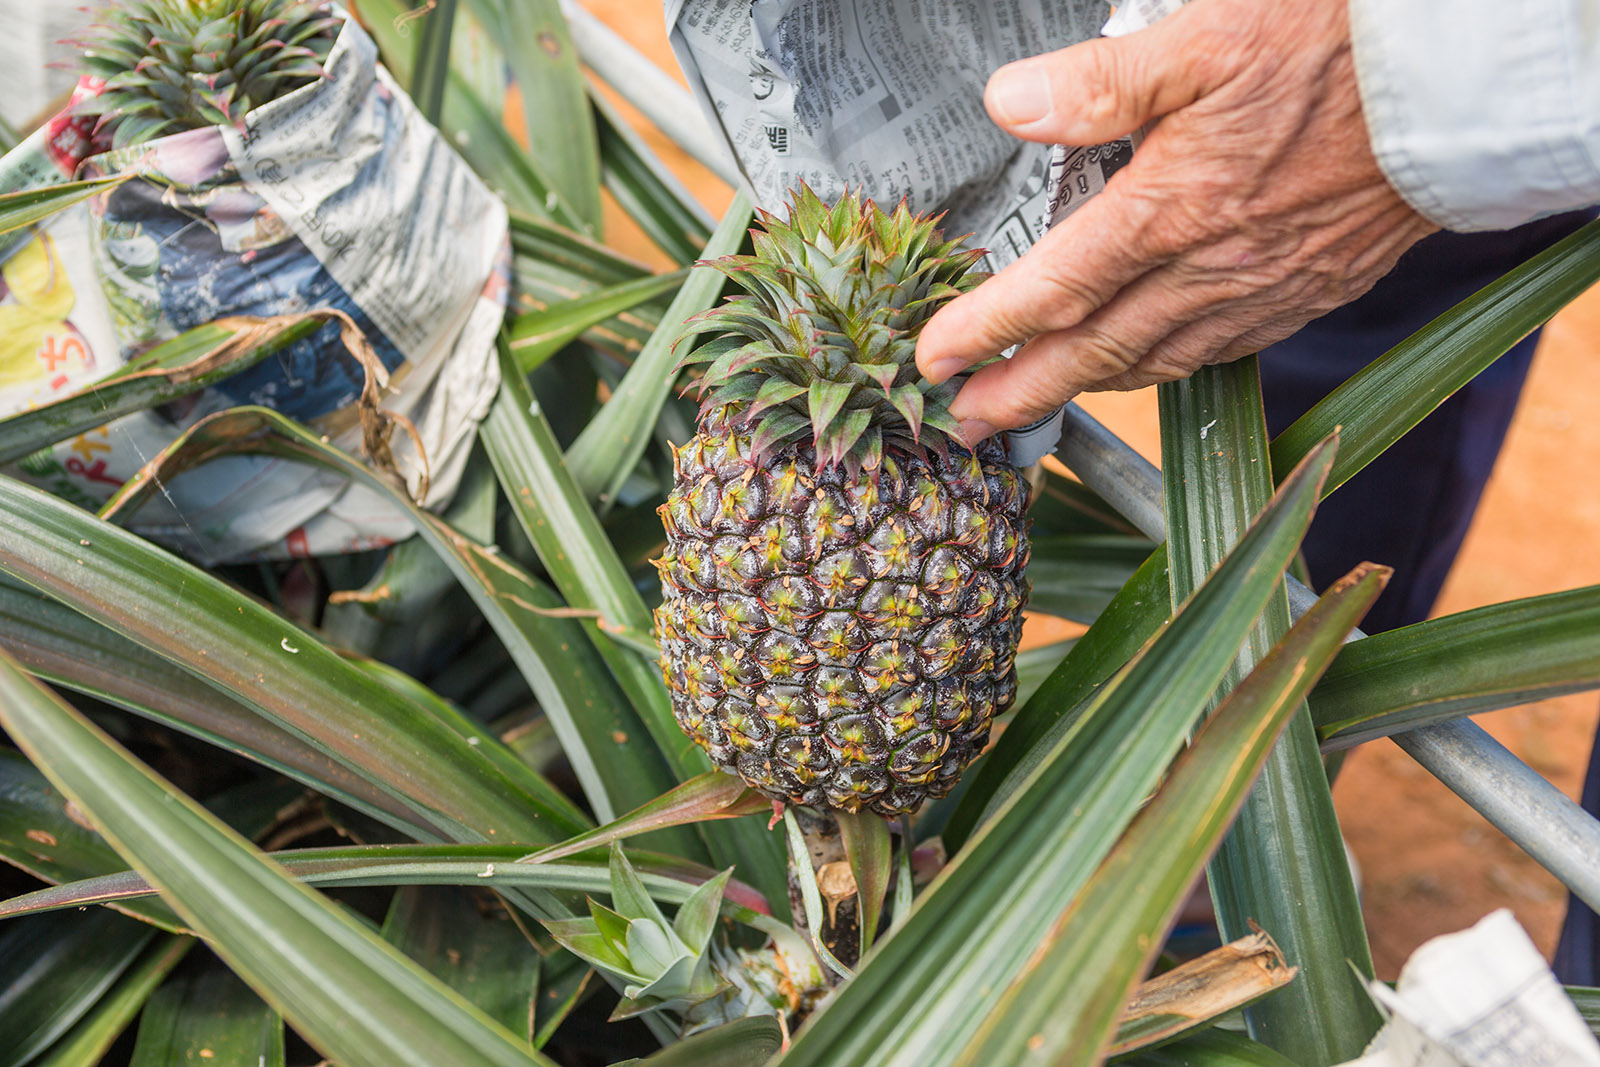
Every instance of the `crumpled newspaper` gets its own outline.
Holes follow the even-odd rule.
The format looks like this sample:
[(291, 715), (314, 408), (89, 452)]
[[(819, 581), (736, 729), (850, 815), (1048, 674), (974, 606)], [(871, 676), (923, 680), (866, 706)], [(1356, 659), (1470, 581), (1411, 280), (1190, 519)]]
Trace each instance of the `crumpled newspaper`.
[(1501, 908), (1464, 931), (1431, 939), (1412, 953), (1394, 990), (1381, 983), (1371, 983), (1372, 995), (1391, 1016), (1362, 1057), (1340, 1067), (1600, 1067), (1600, 1046), (1529, 938), (1509, 911)]
[[(886, 204), (906, 198), (915, 211), (944, 210), (947, 233), (971, 233), (974, 244), (990, 249), (982, 269), (997, 270), (1025, 254), (1039, 235), (1097, 193), (1133, 153), (1132, 138), (1096, 146), (1046, 146), (1017, 140), (992, 123), (982, 101), (988, 75), (1005, 63), (1079, 43), (1105, 32), (1130, 33), (1174, 10), (1182, 0), (1136, 0), (1119, 8), (1109, 25), (1105, 0), (725, 0), (665, 0), (671, 45), (707, 118), (728, 146), (759, 205), (773, 211), (802, 180), (828, 200), (853, 187)], [(1026, 467), (1054, 449), (1063, 419), (1059, 412), (1008, 435), (1012, 461)]]
[[(64, 111), (0, 162), (0, 183), (10, 190), (60, 181), (78, 172), (142, 175), (56, 218), (33, 240), (0, 246), (0, 416), (82, 389), (163, 340), (226, 315), (273, 316), (333, 307), (359, 325), (388, 378), (382, 411), (409, 420), (418, 433), (391, 437), (397, 471), (426, 506), (440, 505), (453, 493), (499, 382), (494, 346), (509, 287), (508, 221), (504, 205), (431, 126), (382, 67), (372, 40), (353, 20), (345, 23), (326, 63), (329, 76), (250, 112), (245, 133), (226, 126), (192, 130), (89, 158), (93, 120)], [(382, 495), (330, 473), (277, 458), (234, 455), (185, 473), (130, 519), (129, 528), (207, 562), (345, 552), (387, 545), (414, 533), (410, 517)], [(176, 435), (209, 413), (241, 404), (265, 404), (303, 422), (349, 452), (360, 450), (365, 367), (348, 353), (332, 325), (236, 375), (165, 407), (131, 415), (25, 458), (14, 466), (22, 477), (86, 507), (95, 508)]]

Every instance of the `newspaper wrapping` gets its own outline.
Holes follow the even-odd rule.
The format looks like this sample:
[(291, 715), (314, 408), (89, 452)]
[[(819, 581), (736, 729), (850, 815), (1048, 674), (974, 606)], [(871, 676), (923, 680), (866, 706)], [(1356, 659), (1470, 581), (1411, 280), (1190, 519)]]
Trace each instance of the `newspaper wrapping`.
[[(224, 315), (279, 315), (325, 307), (345, 311), (363, 330), (389, 375), (383, 409), (409, 418), (419, 432), (422, 455), (406, 433), (392, 435), (397, 467), (415, 493), (427, 475), (426, 505), (438, 506), (451, 496), (499, 381), (492, 348), (508, 295), (509, 245), (506, 209), (418, 111), (381, 65), (371, 38), (352, 19), (345, 22), (326, 62), (326, 77), (250, 112), (243, 132), (227, 126), (193, 130), (85, 159), (92, 122), (63, 112), (0, 162), (0, 182), (8, 189), (46, 184), (77, 173), (140, 175), (57, 219), (34, 239), (11, 249), (0, 270), (6, 287), (0, 312), (0, 414), (19, 411), (91, 384), (156, 344)], [(268, 457), (227, 457), (177, 477), (129, 523), (134, 530), (207, 562), (353, 551), (389, 544), (414, 532), (406, 515), (383, 496), (326, 472)], [(362, 439), (357, 401), (365, 376), (329, 326), (224, 382), (159, 409), (131, 415), (25, 458), (14, 467), (21, 476), (87, 507), (97, 506), (183, 429), (215, 411), (247, 403), (274, 407), (356, 453)]]
[[(990, 73), (1005, 63), (1075, 44), (1104, 32), (1126, 33), (1150, 24), (1178, 6), (1181, 0), (1141, 0), (1124, 6), (1102, 31), (1108, 9), (1102, 0), (941, 0), (665, 0), (672, 47), (712, 128), (724, 138), (758, 204), (775, 211), (802, 180), (828, 200), (853, 187), (884, 203), (907, 199), (915, 211), (946, 211), (946, 232), (970, 233), (974, 243), (990, 250), (983, 269), (998, 270), (1023, 255), (1045, 229), (1065, 218), (1101, 189), (1132, 156), (1133, 138), (1096, 146), (1049, 146), (1020, 142), (994, 125), (983, 106), (983, 91)], [(1025, 467), (1052, 451), (1060, 434), (1061, 411), (1008, 435), (1012, 461)]]
[(1371, 993), (1390, 1018), (1361, 1058), (1341, 1067), (1600, 1067), (1600, 1045), (1524, 930), (1508, 910), (1499, 909), (1464, 931), (1434, 938), (1418, 948), (1404, 966), (1394, 989), (1378, 981), (1370, 984)]

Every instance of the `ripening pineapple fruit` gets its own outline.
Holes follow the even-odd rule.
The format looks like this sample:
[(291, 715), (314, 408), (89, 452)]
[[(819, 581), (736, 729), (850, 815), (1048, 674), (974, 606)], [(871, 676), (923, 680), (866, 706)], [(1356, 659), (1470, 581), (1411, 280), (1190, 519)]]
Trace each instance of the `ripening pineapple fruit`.
[(245, 114), (320, 77), (342, 20), (331, 12), (329, 0), (121, 0), (109, 6), (107, 19), (85, 44), (84, 68), (107, 81), (103, 92), (78, 106), (79, 113), (99, 115), (116, 148), (195, 128), (224, 124), (242, 128)]
[(1026, 483), (992, 439), (969, 450), (947, 408), (956, 385), (930, 385), (914, 368), (914, 348), (922, 326), (939, 306), (978, 282), (970, 270), (981, 254), (940, 238), (935, 219), (913, 216), (903, 204), (890, 215), (850, 194), (831, 209), (802, 189), (787, 221), (763, 214), (753, 256), (730, 256), (715, 264), (747, 292), (693, 321), (688, 333), (719, 333), (684, 361), (711, 364), (699, 382), (702, 405), (697, 435), (676, 453), (674, 488), (661, 511), (669, 540), (660, 562), (665, 598), (655, 615), (677, 722), (718, 764), (777, 801), (896, 816), (946, 793), (986, 742), (992, 717), (1011, 705), (1016, 687), (1014, 664), (1027, 588)]

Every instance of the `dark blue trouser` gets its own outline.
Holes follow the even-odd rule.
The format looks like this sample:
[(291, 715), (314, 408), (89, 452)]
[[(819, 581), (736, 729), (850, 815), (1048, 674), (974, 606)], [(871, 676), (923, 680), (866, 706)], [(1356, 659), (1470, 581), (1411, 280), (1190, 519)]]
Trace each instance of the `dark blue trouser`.
[[(1417, 427), (1321, 504), (1303, 549), (1314, 584), (1321, 589), (1365, 559), (1395, 567), (1393, 579), (1362, 625), (1370, 633), (1404, 626), (1426, 618), (1459, 549), (1510, 422), (1533, 355), (1537, 333), (1524, 340), (1448, 400)], [(1589, 220), (1589, 213), (1575, 213), (1542, 220), (1501, 234), (1436, 234), (1415, 246), (1367, 296), (1320, 319), (1262, 354), (1261, 371), (1269, 430), (1276, 435), (1335, 386), (1429, 320)], [(1556, 961), (1557, 974), (1568, 984), (1594, 985), (1600, 956), (1600, 919), (1580, 902), (1572, 901)], [(1600, 749), (1597, 745), (1582, 798), (1585, 809), (1600, 814)]]

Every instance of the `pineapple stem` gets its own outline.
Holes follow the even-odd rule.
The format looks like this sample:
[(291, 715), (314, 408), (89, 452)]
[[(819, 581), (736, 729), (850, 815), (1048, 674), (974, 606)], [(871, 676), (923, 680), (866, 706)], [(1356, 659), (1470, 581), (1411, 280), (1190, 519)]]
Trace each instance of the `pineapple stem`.
[[(831, 816), (790, 805), (782, 813), (789, 847), (791, 895), (798, 888), (802, 906), (796, 910), (797, 926), (803, 925), (820, 960), (840, 978), (847, 979), (853, 976), (851, 969), (837, 957), (834, 948), (842, 949), (850, 956), (859, 956), (858, 934), (854, 928), (854, 889), (843, 895), (829, 893), (829, 909), (825, 912), (823, 902), (824, 893), (813, 860), (813, 850), (822, 857), (838, 851), (839, 859), (827, 861), (828, 865), (843, 862), (837, 823)], [(847, 903), (850, 909), (848, 915), (839, 914)], [(802, 816), (807, 824), (803, 830), (801, 823)]]

